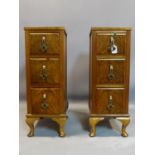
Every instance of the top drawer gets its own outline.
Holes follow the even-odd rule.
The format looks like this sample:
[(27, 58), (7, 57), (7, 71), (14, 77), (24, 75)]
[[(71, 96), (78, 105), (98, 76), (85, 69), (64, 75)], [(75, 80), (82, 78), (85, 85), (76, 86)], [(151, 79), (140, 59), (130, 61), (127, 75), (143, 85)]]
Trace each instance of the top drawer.
[(127, 35), (126, 31), (96, 31), (95, 36), (95, 48), (94, 50), (96, 51), (97, 55), (125, 55), (126, 53), (126, 49)]
[(58, 55), (60, 51), (60, 33), (56, 32), (54, 34), (54, 32), (52, 33), (30, 33), (30, 54), (33, 55), (42, 55), (44, 56), (49, 55)]

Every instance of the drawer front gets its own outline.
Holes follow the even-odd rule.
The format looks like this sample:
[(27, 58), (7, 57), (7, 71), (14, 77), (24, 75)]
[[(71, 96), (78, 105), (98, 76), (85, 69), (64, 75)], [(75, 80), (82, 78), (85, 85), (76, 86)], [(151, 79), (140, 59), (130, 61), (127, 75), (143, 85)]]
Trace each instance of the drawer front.
[(98, 88), (96, 91), (95, 99), (95, 103), (93, 103), (92, 113), (101, 114), (123, 114), (127, 113), (127, 105), (125, 101), (125, 92), (124, 88), (123, 90), (107, 90), (102, 88)]
[(96, 32), (96, 37), (95, 50), (98, 55), (125, 55), (126, 49), (126, 40), (127, 36), (125, 31), (104, 31), (100, 32)]
[(96, 62), (96, 84), (98, 85), (102, 85), (107, 84), (105, 85), (112, 84), (121, 84), (121, 85), (125, 83), (125, 61), (123, 60), (108, 60), (98, 59)]
[(31, 98), (32, 110), (32, 114), (60, 114), (64, 113), (64, 105), (61, 101), (60, 99), (62, 95), (61, 94), (61, 90), (58, 88), (52, 88), (48, 89), (31, 89)]
[(60, 50), (60, 34), (58, 33), (30, 33), (30, 54), (33, 55), (55, 55), (59, 54)]
[(30, 68), (31, 82), (31, 86), (34, 87), (46, 87), (59, 86), (60, 82), (60, 60), (58, 58), (48, 59), (43, 59), (39, 58), (33, 59), (34, 58), (30, 59)]

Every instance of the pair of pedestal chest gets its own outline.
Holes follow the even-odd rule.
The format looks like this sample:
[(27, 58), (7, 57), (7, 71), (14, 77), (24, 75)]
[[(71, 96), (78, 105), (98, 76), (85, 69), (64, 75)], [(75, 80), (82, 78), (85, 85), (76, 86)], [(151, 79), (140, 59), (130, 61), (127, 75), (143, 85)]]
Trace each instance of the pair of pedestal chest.
[[(65, 29), (62, 27), (26, 27), (25, 30), (26, 56), (27, 102), (27, 109), (26, 122), (30, 128), (29, 136), (34, 136), (34, 121), (45, 118), (49, 118), (59, 124), (59, 135), (63, 137), (64, 135), (64, 128), (67, 118), (66, 112), (68, 107), (67, 94), (67, 35)], [(105, 117), (110, 117), (115, 118), (122, 122), (122, 136), (127, 136), (126, 128), (129, 123), (130, 119), (128, 112), (129, 81), (130, 48), (130, 28), (118, 28), (92, 27), (90, 34), (90, 52), (89, 56), (90, 60), (89, 73), (89, 103), (90, 115), (89, 119), (90, 131), (90, 136), (95, 136), (96, 132), (96, 125), (99, 121), (104, 120)]]

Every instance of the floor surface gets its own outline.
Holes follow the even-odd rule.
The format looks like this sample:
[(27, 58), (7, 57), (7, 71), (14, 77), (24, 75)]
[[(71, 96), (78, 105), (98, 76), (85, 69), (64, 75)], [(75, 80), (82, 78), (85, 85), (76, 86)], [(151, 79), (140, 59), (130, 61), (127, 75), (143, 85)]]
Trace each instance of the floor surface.
[(20, 126), (20, 155), (88, 155), (86, 154), (92, 155), (96, 154), (97, 155), (115, 155), (117, 152), (117, 155), (134, 155), (135, 149), (135, 139), (134, 132), (135, 134), (134, 127), (135, 123), (134, 118), (134, 105), (130, 103), (130, 114), (132, 119), (130, 124), (127, 129), (129, 137), (125, 138), (121, 137), (120, 134), (121, 125), (119, 121), (111, 119), (112, 120), (105, 120), (97, 125), (97, 130), (96, 137), (92, 137), (92, 138), (88, 136), (89, 132), (88, 123), (88, 103), (85, 101), (70, 101), (69, 104), (68, 116), (69, 116), (65, 129), (66, 137), (62, 138), (58, 137), (57, 130), (57, 124), (48, 119), (44, 119), (40, 121), (36, 124), (35, 133), (35, 137), (27, 137), (27, 132), (28, 134), (29, 129), (25, 122), (26, 106), (25, 102), (20, 104), (19, 108)]

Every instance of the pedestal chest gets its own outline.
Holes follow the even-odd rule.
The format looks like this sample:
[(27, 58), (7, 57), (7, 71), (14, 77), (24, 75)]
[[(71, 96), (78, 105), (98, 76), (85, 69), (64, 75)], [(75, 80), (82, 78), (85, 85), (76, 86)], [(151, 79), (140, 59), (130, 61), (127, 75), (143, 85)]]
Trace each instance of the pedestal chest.
[(26, 122), (30, 128), (30, 132), (29, 132), (28, 136), (34, 136), (34, 121), (45, 118), (49, 118), (59, 124), (59, 135), (63, 137), (64, 135), (64, 128), (66, 121), (67, 117), (66, 113), (68, 105), (67, 98), (67, 81), (66, 76), (67, 72), (66, 68), (67, 62), (66, 50), (67, 48), (66, 43), (67, 39), (67, 35), (63, 27), (25, 27), (25, 33), (26, 55), (26, 75), (27, 97), (27, 109)]
[(90, 136), (96, 136), (96, 124), (101, 121), (105, 119), (106, 117), (115, 118), (120, 121), (121, 121), (122, 125), (122, 136), (126, 137), (127, 135), (126, 128), (130, 121), (130, 118), (128, 112), (129, 85), (130, 58), (130, 38), (131, 28), (120, 28), (98, 27), (92, 27), (90, 34), (90, 65), (89, 78), (90, 76), (89, 83), (89, 103), (90, 115), (89, 119), (90, 129)]

